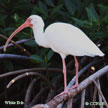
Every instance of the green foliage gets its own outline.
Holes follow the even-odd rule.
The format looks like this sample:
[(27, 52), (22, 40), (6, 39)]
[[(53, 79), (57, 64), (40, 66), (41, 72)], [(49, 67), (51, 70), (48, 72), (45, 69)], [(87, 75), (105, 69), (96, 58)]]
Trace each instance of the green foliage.
[[(106, 52), (108, 47), (107, 48), (108, 24), (108, 9), (107, 0), (104, 4), (102, 1), (98, 1), (98, 4), (96, 1), (88, 0), (17, 0), (19, 1), (12, 0), (3, 0), (1, 1), (0, 2), (0, 8), (1, 6), (0, 13), (0, 33), (6, 35), (7, 37), (19, 26), (26, 20), (26, 18), (32, 14), (36, 14), (41, 15), (45, 22), (45, 27), (54, 22), (62, 21), (65, 22), (70, 23), (80, 28), (94, 41), (99, 43), (100, 42), (102, 46), (100, 48)], [(35, 63), (37, 67), (41, 66), (46, 67), (50, 66), (52, 62), (52, 55), (54, 59), (54, 53), (52, 50), (39, 47), (35, 42), (34, 40), (30, 40), (30, 41), (24, 43), (24, 45), (23, 45), (31, 54), (30, 58), (32, 59), (33, 63)], [(17, 41), (23, 39), (27, 39), (32, 37), (32, 29), (26, 29), (21, 32), (14, 38), (16, 42)], [(13, 53), (22, 54), (22, 53), (18, 51), (14, 47), (10, 49), (12, 50), (8, 50), (8, 53)], [(5, 40), (0, 40), (2, 46), (5, 42)], [(59, 63), (55, 60), (54, 62), (57, 64)], [(12, 65), (13, 65), (11, 62), (9, 63)]]
[(48, 50), (50, 51), (48, 52), (47, 57), (48, 61), (51, 59), (54, 53), (52, 50)]
[(97, 22), (98, 23), (99, 22), (99, 18), (97, 13), (95, 9), (93, 4), (89, 4), (91, 5), (87, 8), (86, 9), (88, 17), (88, 18), (90, 21), (91, 22)]
[(80, 20), (76, 18), (72, 17), (72, 19), (75, 23), (77, 25), (81, 27), (88, 28), (90, 29), (91, 25), (91, 23), (89, 21), (85, 20)]
[(70, 15), (74, 16), (74, 15), (77, 10), (78, 14), (80, 14), (82, 10), (82, 5), (81, 7), (82, 3), (80, 0), (64, 0), (64, 3), (67, 9), (70, 14)]
[(35, 47), (38, 45), (36, 44), (35, 40), (31, 40), (29, 41), (28, 41), (24, 43), (26, 46)]
[(36, 55), (33, 55), (29, 57), (35, 62), (38, 63), (43, 63), (44, 61), (40, 56)]
[(52, 0), (44, 0), (44, 2), (45, 2), (47, 6), (54, 7), (54, 4)]
[[(46, 49), (42, 49), (41, 51), (40, 49), (40, 53), (44, 53), (39, 55), (41, 56), (34, 54), (36, 55), (31, 55), (30, 57), (33, 62), (37, 64), (39, 64), (44, 67), (48, 67), (50, 65), (50, 61), (54, 53), (52, 50), (48, 50), (48, 52)], [(47, 52), (46, 53), (46, 51), (47, 51)]]

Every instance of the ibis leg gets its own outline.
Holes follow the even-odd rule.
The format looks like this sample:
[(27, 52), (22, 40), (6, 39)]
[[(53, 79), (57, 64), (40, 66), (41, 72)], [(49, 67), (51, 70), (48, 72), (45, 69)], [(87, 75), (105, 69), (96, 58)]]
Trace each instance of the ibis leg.
[(66, 66), (65, 59), (62, 59), (63, 66), (63, 70), (64, 80), (64, 92), (66, 89), (67, 84), (66, 71)]
[(69, 97), (70, 95), (68, 91), (67, 84), (66, 69), (66, 65), (64, 57), (62, 60), (63, 68), (64, 81), (64, 91), (57, 95), (55, 98), (64, 94), (67, 94)]
[(74, 86), (71, 87), (73, 88), (67, 88), (67, 83), (66, 70), (66, 66), (65, 59), (62, 59), (63, 67), (64, 81), (64, 91), (57, 95), (55, 98), (61, 95), (66, 94), (69, 96), (70, 96), (69, 89), (73, 89), (77, 87), (78, 87), (78, 70), (79, 64), (77, 59), (75, 55), (74, 57), (75, 62), (76, 74), (76, 82)]
[(78, 87), (78, 72), (79, 64), (77, 59), (75, 55), (74, 58), (75, 62), (76, 74), (76, 82), (74, 86), (73, 85), (71, 89)]

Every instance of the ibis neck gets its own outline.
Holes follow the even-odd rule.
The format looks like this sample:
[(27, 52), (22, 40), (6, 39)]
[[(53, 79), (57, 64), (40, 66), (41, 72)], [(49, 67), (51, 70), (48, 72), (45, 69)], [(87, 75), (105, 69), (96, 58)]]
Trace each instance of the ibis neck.
[(44, 30), (44, 26), (35, 27), (34, 25), (33, 29), (35, 40), (39, 46), (45, 47), (48, 48), (48, 44), (45, 36)]

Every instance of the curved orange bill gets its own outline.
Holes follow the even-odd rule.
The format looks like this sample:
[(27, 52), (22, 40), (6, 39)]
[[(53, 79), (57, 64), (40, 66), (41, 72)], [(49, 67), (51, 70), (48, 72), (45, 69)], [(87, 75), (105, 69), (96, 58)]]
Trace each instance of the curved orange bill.
[(24, 24), (23, 24), (14, 31), (10, 36), (6, 42), (3, 50), (6, 51), (7, 46), (8, 44), (15, 35), (22, 30), (27, 27), (31, 27), (32, 25), (27, 21), (26, 20)]

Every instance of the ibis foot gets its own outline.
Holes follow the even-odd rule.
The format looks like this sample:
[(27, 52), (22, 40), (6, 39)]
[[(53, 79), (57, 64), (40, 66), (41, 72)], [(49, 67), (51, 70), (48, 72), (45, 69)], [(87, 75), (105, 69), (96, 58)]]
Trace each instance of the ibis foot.
[(55, 95), (54, 99), (64, 94), (67, 94), (68, 97), (70, 97), (70, 93), (68, 88), (65, 89), (65, 90), (56, 96)]
[(68, 89), (71, 90), (77, 88), (79, 84), (76, 84), (74, 85), (70, 88)]
[(55, 95), (54, 99), (64, 94), (67, 94), (68, 97), (70, 97), (70, 92), (68, 91), (76, 88), (77, 88), (79, 84), (78, 83), (74, 85), (70, 88), (67, 88), (62, 92), (56, 96)]

